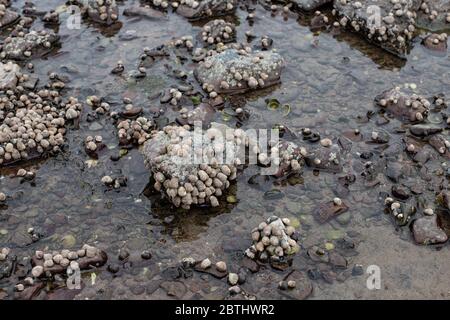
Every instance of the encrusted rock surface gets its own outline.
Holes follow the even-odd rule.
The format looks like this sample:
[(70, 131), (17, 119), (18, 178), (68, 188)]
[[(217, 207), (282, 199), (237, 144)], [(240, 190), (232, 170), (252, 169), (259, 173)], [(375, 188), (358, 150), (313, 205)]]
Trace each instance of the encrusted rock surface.
[(339, 18), (339, 22), (341, 26), (346, 26), (357, 32), (362, 34), (368, 40), (388, 51), (403, 58), (409, 52), (412, 38), (413, 38), (415, 29), (415, 19), (417, 15), (417, 11), (420, 5), (420, 0), (403, 1), (375, 0), (334, 0), (334, 7)]
[(210, 17), (216, 17), (228, 14), (233, 13), (237, 5), (237, 1), (235, 0), (181, 0), (176, 12), (184, 17), (194, 20)]
[(279, 54), (272, 51), (265, 51), (250, 53), (242, 50), (228, 49), (222, 52), (206, 58), (204, 62), (201, 62), (195, 71), (195, 75), (198, 80), (208, 92), (227, 93), (239, 93), (260, 88), (264, 88), (279, 82), (280, 81), (281, 71), (284, 65), (284, 60)]
[(255, 142), (246, 136), (244, 131), (240, 129), (233, 129), (217, 123), (212, 123), (209, 130), (189, 131), (190, 127), (167, 126), (161, 131), (155, 132), (149, 140), (145, 143), (143, 152), (146, 165), (151, 171), (155, 180), (154, 188), (163, 194), (177, 207), (189, 209), (192, 204), (196, 205), (209, 204), (214, 207), (219, 205), (218, 199), (236, 178), (237, 168), (241, 163), (241, 153), (245, 145), (252, 146)]

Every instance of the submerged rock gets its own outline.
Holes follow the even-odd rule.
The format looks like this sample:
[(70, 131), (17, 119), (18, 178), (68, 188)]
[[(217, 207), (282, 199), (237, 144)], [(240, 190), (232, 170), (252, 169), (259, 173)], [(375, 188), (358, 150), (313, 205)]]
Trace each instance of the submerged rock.
[(413, 233), (415, 241), (419, 244), (425, 245), (432, 244), (437, 244), (446, 242), (448, 238), (445, 232), (438, 226), (437, 221), (437, 215), (433, 215), (431, 216), (425, 216), (418, 219), (414, 221), (413, 226)]
[(314, 169), (322, 170), (326, 171), (335, 172), (342, 172), (341, 154), (340, 149), (337, 145), (333, 145), (330, 147), (324, 147), (308, 152), (305, 157), (305, 161), (306, 165)]
[(228, 49), (220, 53), (206, 58), (204, 62), (201, 62), (194, 72), (197, 79), (208, 92), (226, 93), (229, 94), (240, 93), (251, 90), (264, 88), (280, 82), (281, 71), (284, 65), (284, 60), (279, 54), (272, 51), (265, 51), (250, 53), (243, 50)]
[(305, 272), (297, 270), (294, 270), (288, 274), (283, 280), (288, 284), (288, 290), (279, 291), (281, 294), (290, 298), (291, 299), (299, 300), (303, 300), (307, 298), (312, 294), (313, 290), (313, 286), (310, 280)]
[(216, 17), (232, 13), (235, 9), (237, 4), (237, 0), (181, 0), (179, 5), (176, 11), (180, 15), (189, 19), (196, 20), (209, 17)]
[(326, 222), (347, 211), (348, 209), (347, 205), (344, 202), (340, 201), (328, 201), (330, 202), (323, 203), (318, 205), (314, 211), (314, 215), (317, 221), (321, 223), (325, 223)]
[(396, 55), (403, 57), (409, 52), (411, 40), (414, 34), (416, 12), (420, 5), (421, 0), (401, 1), (377, 0), (361, 0), (357, 1), (351, 0), (334, 0), (334, 7), (340, 19), (339, 22), (343, 27), (347, 26), (353, 30), (361, 34), (369, 41)]

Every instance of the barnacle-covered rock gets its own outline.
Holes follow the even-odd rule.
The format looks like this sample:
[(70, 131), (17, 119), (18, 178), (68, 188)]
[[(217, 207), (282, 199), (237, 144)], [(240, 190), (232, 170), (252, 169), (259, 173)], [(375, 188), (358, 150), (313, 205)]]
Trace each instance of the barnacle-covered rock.
[(192, 131), (188, 125), (182, 127), (169, 125), (162, 130), (154, 133), (144, 146), (143, 152), (146, 165), (153, 174), (155, 189), (167, 197), (171, 203), (178, 207), (188, 209), (193, 205), (200, 205), (207, 204), (215, 207), (219, 205), (219, 198), (236, 178), (238, 166), (245, 161), (245, 146), (256, 147), (256, 142), (247, 136), (243, 130), (230, 128), (225, 125), (212, 123), (210, 128), (206, 130), (197, 127)]
[(253, 245), (245, 251), (245, 255), (251, 259), (259, 260), (262, 262), (266, 262), (270, 260), (272, 262), (277, 262), (285, 260), (298, 252), (300, 248), (296, 240), (296, 229), (291, 225), (291, 221), (287, 218), (282, 219), (276, 216), (272, 216), (265, 221), (259, 224), (259, 226), (252, 230), (251, 237), (252, 235)]
[(265, 51), (250, 53), (244, 50), (228, 49), (224, 51), (206, 58), (204, 62), (201, 62), (194, 73), (196, 77), (206, 91), (212, 92), (233, 94), (267, 87), (280, 82), (281, 71), (284, 65), (284, 60), (279, 54), (272, 51)]
[(122, 145), (126, 145), (130, 144), (141, 145), (150, 138), (150, 133), (154, 127), (154, 122), (150, 119), (143, 117), (138, 117), (136, 120), (126, 119), (119, 122), (117, 126), (118, 132), (119, 143)]
[(402, 91), (400, 87), (396, 87), (382, 93), (375, 98), (375, 100), (378, 105), (397, 118), (403, 121), (418, 122), (423, 122), (428, 115), (431, 104), (429, 100), (422, 96), (414, 93), (409, 93)]
[(335, 0), (334, 5), (335, 11), (339, 17), (339, 22), (341, 26), (346, 26), (361, 34), (371, 42), (396, 55), (403, 57), (410, 51), (411, 41), (414, 35), (416, 14), (421, 2), (420, 0), (402, 1), (376, 0)]
[(222, 19), (216, 19), (207, 23), (202, 29), (201, 34), (201, 38), (206, 44), (210, 45), (220, 43), (225, 43), (230, 42), (234, 40), (236, 34), (235, 25)]
[(2, 59), (24, 60), (30, 57), (35, 54), (37, 55), (46, 53), (51, 50), (59, 38), (56, 34), (51, 31), (43, 30), (39, 32), (35, 31), (31, 31), (25, 34), (19, 33), (15, 36), (10, 36), (5, 39), (2, 48), (0, 55)]
[(237, 0), (181, 0), (177, 9), (176, 12), (182, 16), (192, 20), (196, 20), (209, 17), (216, 17), (221, 16), (232, 13), (235, 9), (237, 5)]

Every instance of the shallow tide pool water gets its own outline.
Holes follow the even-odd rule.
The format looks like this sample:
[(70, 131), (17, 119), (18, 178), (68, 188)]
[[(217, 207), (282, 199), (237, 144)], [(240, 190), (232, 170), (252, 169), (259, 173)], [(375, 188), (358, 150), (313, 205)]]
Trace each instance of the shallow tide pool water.
[[(192, 23), (173, 12), (160, 20), (123, 16), (122, 10), (140, 1), (119, 1), (121, 27), (114, 31), (83, 20), (80, 29), (67, 29), (67, 13), (61, 14), (61, 23), (56, 29), (61, 38), (60, 47), (45, 57), (32, 59), (35, 75), (45, 80), (51, 71), (68, 78), (64, 95), (78, 97), (84, 108), (79, 127), (69, 128), (64, 150), (54, 157), (19, 165), (37, 173), (32, 183), (14, 176), (18, 167), (0, 169), (0, 190), (11, 197), (0, 209), (0, 247), (9, 247), (17, 257), (31, 256), (35, 250), (80, 247), (86, 242), (108, 253), (108, 262), (120, 265), (120, 271), (113, 274), (104, 267), (83, 272), (83, 289), (74, 291), (50, 285), (36, 297), (44, 299), (222, 299), (230, 297), (226, 280), (195, 272), (187, 278), (174, 275), (174, 268), (185, 257), (226, 261), (231, 269), (238, 268), (243, 252), (251, 243), (250, 231), (271, 215), (290, 218), (299, 222), (301, 250), (295, 257), (290, 270), (328, 270), (326, 265), (308, 260), (306, 250), (315, 245), (339, 251), (347, 260), (346, 276), (311, 279), (313, 291), (309, 299), (393, 299), (416, 298), (448, 299), (450, 295), (449, 245), (423, 246), (415, 244), (409, 228), (397, 226), (392, 217), (384, 213), (384, 194), (390, 191), (392, 184), (380, 170), (379, 183), (370, 187), (360, 176), (364, 161), (357, 152), (374, 151), (373, 162), (381, 166), (385, 165), (375, 146), (361, 142), (353, 144), (352, 150), (342, 155), (344, 170), (339, 173), (315, 171), (305, 167), (301, 176), (282, 183), (252, 179), (258, 168), (252, 165), (243, 171), (227, 193), (235, 196), (235, 203), (222, 202), (217, 209), (176, 210), (158, 196), (146, 193), (150, 175), (137, 148), (132, 149), (116, 163), (109, 157), (120, 152), (115, 125), (110, 117), (102, 115), (93, 121), (87, 121), (87, 114), (93, 110), (85, 103), (88, 96), (97, 95), (110, 103), (112, 110), (120, 111), (124, 108), (123, 98), (128, 97), (150, 117), (150, 107), (164, 108), (167, 122), (172, 122), (177, 114), (175, 108), (160, 104), (158, 94), (178, 80), (169, 76), (163, 63), (152, 65), (144, 79), (132, 79), (126, 75), (136, 68), (144, 47), (154, 48), (174, 38), (189, 35), (196, 37), (205, 21)], [(346, 31), (334, 36), (330, 32), (312, 31), (309, 26), (310, 16), (302, 13), (275, 14), (253, 1), (256, 17), (250, 26), (243, 0), (235, 15), (224, 18), (237, 23), (237, 41), (246, 42), (245, 32), (251, 30), (258, 38), (265, 35), (273, 39), (273, 46), (286, 60), (280, 84), (267, 89), (238, 96), (249, 118), (238, 122), (229, 104), (216, 112), (214, 120), (243, 128), (270, 128), (279, 123), (296, 132), (307, 127), (334, 141), (346, 131), (358, 129), (367, 137), (375, 130), (388, 132), (391, 146), (401, 144), (402, 135), (395, 131), (402, 123), (394, 119), (381, 127), (374, 119), (365, 120), (368, 113), (378, 111), (373, 99), (380, 93), (395, 86), (414, 84), (416, 92), (429, 96), (441, 93), (450, 96), (450, 58), (432, 54), (417, 41), (404, 61), (368, 43), (358, 35)], [(276, 287), (287, 271), (278, 271), (265, 264), (258, 273), (249, 274), (241, 290), (258, 299), (281, 299), (288, 297)], [(350, 209), (346, 213), (324, 224), (318, 223), (312, 215), (317, 204), (340, 195)], [(411, 169), (403, 183), (429, 187), (419, 174), (420, 169), (401, 153), (392, 152), (388, 157)], [(101, 135), (108, 149), (96, 161), (91, 161), (84, 151), (83, 142), (87, 135)], [(127, 187), (109, 191), (100, 181), (104, 175), (122, 175), (128, 177)], [(367, 267), (377, 265), (381, 272), (381, 288), (373, 291), (367, 287)], [(339, 177), (355, 172), (357, 179), (343, 196), (339, 191)], [(16, 277), (0, 280), (0, 291), (8, 294), (4, 299), (12, 299)], [(63, 5), (64, 0), (35, 1), (36, 8), (45, 12)], [(275, 98), (290, 106), (290, 112), (267, 109), (266, 98)], [(109, 73), (119, 59), (123, 61), (126, 71), (120, 76)], [(448, 161), (437, 158), (429, 165), (429, 171), (448, 165)], [(127, 262), (118, 261), (120, 249), (127, 249), (131, 255)], [(43, 236), (33, 243), (27, 230), (32, 227)], [(148, 249), (152, 254), (151, 260), (142, 260), (139, 253)], [(434, 203), (433, 191), (422, 195), (429, 202)], [(12, 7), (21, 9), (25, 1), (13, 1)], [(187, 63), (181, 67), (191, 73), (193, 67)], [(32, 28), (43, 28), (38, 18)], [(330, 7), (324, 10), (330, 17)]]

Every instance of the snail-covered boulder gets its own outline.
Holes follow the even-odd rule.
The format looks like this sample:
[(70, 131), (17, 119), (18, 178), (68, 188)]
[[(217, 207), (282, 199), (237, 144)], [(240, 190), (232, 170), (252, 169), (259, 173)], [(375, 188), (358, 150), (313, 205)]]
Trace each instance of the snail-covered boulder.
[(296, 253), (301, 249), (297, 242), (298, 235), (289, 218), (282, 219), (276, 216), (272, 216), (264, 222), (261, 222), (257, 227), (252, 230), (251, 234), (253, 245), (245, 251), (245, 255), (251, 259), (255, 259), (265, 263), (269, 260), (272, 262), (280, 262), (292, 257)]
[(216, 19), (209, 22), (203, 26), (200, 37), (205, 43), (209, 45), (234, 41), (236, 34), (236, 28), (234, 24), (226, 21), (222, 19)]
[(77, 269), (84, 270), (92, 268), (97, 268), (102, 266), (106, 263), (108, 258), (106, 252), (103, 251), (95, 247), (85, 244), (81, 249), (73, 251), (66, 249), (59, 251), (46, 252), (42, 251), (36, 251), (31, 260), (33, 267), (32, 272), (32, 276), (36, 278), (44, 277), (48, 275), (63, 274), (67, 273), (68, 268), (74, 269), (74, 262)]
[(117, 22), (119, 15), (119, 10), (115, 0), (88, 0), (85, 9), (90, 19), (98, 23), (109, 25), (113, 24), (113, 23)]
[(264, 88), (280, 82), (281, 71), (284, 65), (284, 60), (279, 54), (272, 51), (258, 51), (253, 53), (249, 53), (245, 50), (227, 49), (222, 52), (209, 57), (199, 64), (194, 73), (197, 79), (206, 91), (229, 94), (240, 93), (252, 90)]
[(450, 0), (423, 0), (420, 6), (416, 23), (419, 27), (433, 31), (448, 29), (450, 26)]
[(20, 67), (16, 64), (10, 61), (7, 63), (0, 63), (0, 90), (4, 90), (13, 89), (15, 88), (20, 77)]
[(423, 122), (428, 115), (431, 104), (429, 100), (423, 96), (417, 94), (404, 91), (399, 87), (395, 87), (382, 93), (375, 98), (375, 103), (400, 120), (410, 122)]
[(192, 20), (196, 20), (204, 18), (216, 17), (226, 15), (234, 12), (237, 5), (237, 0), (181, 0), (176, 12), (182, 16)]
[(363, 35), (369, 41), (396, 55), (403, 57), (409, 52), (411, 45), (411, 39), (414, 37), (416, 13), (420, 6), (421, 0), (401, 1), (379, 0), (334, 0), (334, 8), (336, 13), (339, 17), (339, 22), (341, 26), (347, 27)]
[(15, 36), (10, 36), (5, 39), (1, 47), (0, 57), (3, 59), (24, 60), (34, 55), (44, 54), (50, 51), (58, 40), (60, 38), (52, 31), (43, 30), (39, 32), (33, 31), (24, 34), (20, 33)]
[(143, 152), (145, 163), (151, 172), (154, 179), (154, 189), (162, 194), (173, 204), (177, 207), (188, 209), (193, 205), (210, 205), (214, 207), (219, 206), (219, 198), (236, 178), (238, 166), (245, 161), (245, 146), (256, 146), (254, 140), (250, 139), (242, 129), (233, 129), (219, 123), (212, 123), (210, 128), (206, 130), (197, 127), (192, 131), (188, 125), (182, 127), (169, 125), (165, 127), (160, 131), (154, 132), (151, 137), (144, 145)]
[(65, 141), (64, 136), (66, 131), (65, 126), (67, 122), (79, 118), (82, 107), (75, 98), (70, 97), (68, 101), (61, 101), (58, 91), (51, 91), (43, 89), (36, 92), (17, 92), (13, 90), (8, 90), (4, 93), (0, 92), (0, 166), (42, 157), (47, 154), (59, 151)]

